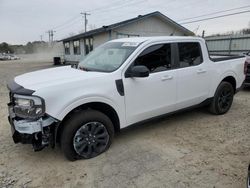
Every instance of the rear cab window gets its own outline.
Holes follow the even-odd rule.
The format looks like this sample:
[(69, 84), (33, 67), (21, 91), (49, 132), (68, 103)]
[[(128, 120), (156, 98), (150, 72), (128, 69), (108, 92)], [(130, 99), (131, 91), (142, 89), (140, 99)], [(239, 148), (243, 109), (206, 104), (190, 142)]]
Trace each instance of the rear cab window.
[(186, 67), (195, 66), (201, 64), (203, 61), (203, 59), (201, 47), (199, 42), (180, 42), (178, 43), (177, 44), (178, 48), (179, 60), (179, 67), (182, 68)]

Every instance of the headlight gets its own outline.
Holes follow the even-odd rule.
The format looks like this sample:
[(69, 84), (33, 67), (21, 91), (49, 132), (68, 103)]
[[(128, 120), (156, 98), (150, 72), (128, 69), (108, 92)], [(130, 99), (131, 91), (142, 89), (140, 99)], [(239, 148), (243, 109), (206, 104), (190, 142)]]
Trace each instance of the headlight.
[(16, 95), (15, 93), (14, 98), (14, 103), (15, 101), (14, 108), (14, 112), (16, 115), (17, 116), (23, 118), (29, 118), (33, 119), (38, 118), (44, 115), (45, 111), (45, 106), (44, 101), (42, 98), (35, 96), (28, 96)]
[(29, 99), (20, 98), (16, 98), (15, 100), (15, 104), (18, 106), (23, 107), (29, 107), (33, 106), (33, 101)]

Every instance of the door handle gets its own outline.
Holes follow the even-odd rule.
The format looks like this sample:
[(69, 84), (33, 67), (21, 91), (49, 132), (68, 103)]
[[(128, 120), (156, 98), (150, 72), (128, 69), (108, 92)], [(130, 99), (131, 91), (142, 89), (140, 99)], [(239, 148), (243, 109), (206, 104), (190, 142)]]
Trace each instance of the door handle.
[(198, 74), (205, 73), (206, 73), (206, 70), (202, 69), (198, 69), (197, 72)]
[(164, 75), (161, 79), (162, 81), (171, 80), (173, 79), (173, 76), (167, 75), (165, 77)]

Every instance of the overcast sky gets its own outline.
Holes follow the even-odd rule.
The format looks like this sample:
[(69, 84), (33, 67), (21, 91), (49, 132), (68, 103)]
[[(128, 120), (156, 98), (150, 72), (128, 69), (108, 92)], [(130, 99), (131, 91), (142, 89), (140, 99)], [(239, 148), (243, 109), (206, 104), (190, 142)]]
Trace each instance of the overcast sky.
[[(180, 20), (188, 18), (225, 10), (245, 6), (249, 7), (226, 12), (219, 14), (202, 17), (203, 18), (232, 13), (241, 11), (250, 10), (250, 0), (163, 0), (106, 0), (104, 1), (98, 0), (16, 0), (0, 0), (0, 42), (7, 42), (13, 44), (24, 44), (30, 41), (40, 40), (40, 34), (46, 42), (48, 38), (47, 30), (51, 29), (55, 29), (55, 39), (58, 40), (73, 34), (77, 34), (84, 29), (84, 21), (79, 12), (89, 11), (90, 15), (88, 18), (89, 29), (113, 23), (145, 14), (155, 11), (159, 11), (179, 23), (184, 22)], [(210, 34), (226, 32), (232, 30), (238, 30), (243, 28), (250, 27), (250, 12), (242, 14), (206, 21), (182, 25), (200, 35), (204, 29), (207, 35)], [(186, 20), (189, 21), (196, 19)]]

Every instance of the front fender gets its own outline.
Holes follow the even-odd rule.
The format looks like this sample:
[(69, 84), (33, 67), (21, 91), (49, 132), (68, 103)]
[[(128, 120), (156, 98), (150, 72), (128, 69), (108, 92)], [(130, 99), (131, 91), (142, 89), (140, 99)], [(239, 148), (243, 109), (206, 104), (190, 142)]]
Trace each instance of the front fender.
[(119, 108), (117, 106), (114, 102), (107, 98), (101, 97), (86, 97), (88, 98), (79, 99), (71, 103), (65, 107), (62, 111), (58, 112), (56, 116), (57, 118), (57, 119), (61, 120), (70, 112), (74, 109), (82, 105), (93, 102), (99, 102), (104, 103), (110, 106), (117, 112), (118, 116), (120, 116)]
[(48, 112), (49, 116), (50, 115), (61, 121), (63, 120), (66, 115), (76, 108), (82, 105), (89, 103), (96, 102), (94, 103), (98, 102), (106, 104), (113, 108), (116, 112), (118, 116), (120, 122), (120, 126), (121, 128), (125, 126), (126, 125), (125, 110), (126, 109), (122, 108), (122, 100), (117, 102), (119, 103), (117, 104), (108, 98), (97, 96), (93, 97), (88, 97), (82, 98), (70, 103), (63, 108), (63, 109), (59, 111), (55, 114), (52, 114), (56, 111), (50, 112), (52, 113)]

